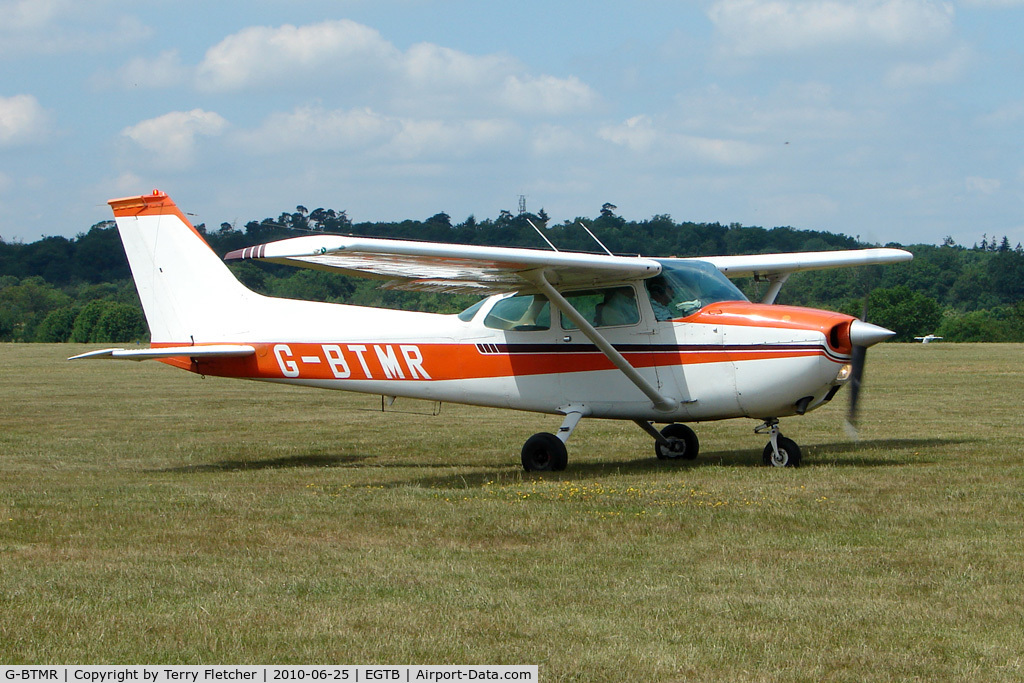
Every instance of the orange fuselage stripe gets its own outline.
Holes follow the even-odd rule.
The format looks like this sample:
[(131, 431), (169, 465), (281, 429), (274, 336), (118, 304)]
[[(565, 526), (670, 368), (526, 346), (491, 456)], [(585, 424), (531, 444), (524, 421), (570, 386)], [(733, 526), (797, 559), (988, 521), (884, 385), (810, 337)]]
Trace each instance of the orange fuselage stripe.
[[(256, 355), (239, 358), (170, 358), (162, 361), (174, 366), (213, 376), (270, 379), (332, 380), (338, 379), (431, 381), (476, 379), (611, 370), (615, 367), (604, 354), (592, 347), (580, 349), (569, 346), (545, 345), (518, 348), (514, 345), (480, 344), (370, 343), (256, 343)], [(645, 350), (632, 346), (623, 352), (627, 360), (637, 368), (828, 355), (822, 345), (803, 344), (799, 345), (703, 346), (658, 345)]]

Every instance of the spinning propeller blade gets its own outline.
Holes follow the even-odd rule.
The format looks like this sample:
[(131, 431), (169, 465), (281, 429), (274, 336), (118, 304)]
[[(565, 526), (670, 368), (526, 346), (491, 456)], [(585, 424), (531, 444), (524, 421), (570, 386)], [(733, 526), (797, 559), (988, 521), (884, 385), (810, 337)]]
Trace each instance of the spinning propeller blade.
[(853, 438), (857, 438), (857, 420), (858, 406), (863, 380), (864, 367), (866, 362), (866, 352), (868, 347), (895, 336), (896, 332), (866, 322), (867, 314), (868, 297), (866, 295), (861, 318), (852, 322), (850, 328), (850, 337), (852, 344), (850, 386), (850, 401), (848, 414), (846, 422), (846, 430)]
[(850, 401), (846, 424), (846, 431), (855, 438), (857, 434), (857, 417), (859, 397), (863, 376), (863, 372), (866, 359), (866, 347), (854, 345), (851, 356), (851, 374), (849, 382)]

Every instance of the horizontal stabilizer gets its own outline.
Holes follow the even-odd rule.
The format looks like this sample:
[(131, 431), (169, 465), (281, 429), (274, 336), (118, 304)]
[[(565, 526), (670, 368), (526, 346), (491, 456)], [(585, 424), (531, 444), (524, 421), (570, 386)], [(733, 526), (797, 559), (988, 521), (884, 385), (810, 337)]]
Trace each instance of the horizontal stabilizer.
[(255, 355), (255, 347), (248, 345), (238, 345), (219, 344), (215, 345), (186, 346), (134, 349), (114, 348), (98, 350), (77, 355), (67, 360), (90, 359), (108, 359), (142, 361), (178, 357), (204, 358), (213, 357), (243, 357)]

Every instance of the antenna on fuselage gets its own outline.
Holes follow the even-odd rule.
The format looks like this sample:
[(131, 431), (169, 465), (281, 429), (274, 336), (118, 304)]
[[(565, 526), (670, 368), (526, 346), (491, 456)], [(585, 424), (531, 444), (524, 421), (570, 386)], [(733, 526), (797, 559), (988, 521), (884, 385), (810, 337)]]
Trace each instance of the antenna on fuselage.
[(543, 233), (528, 217), (527, 221), (531, 226), (553, 250), (557, 252), (559, 251), (547, 237)]
[(594, 234), (582, 221), (578, 221), (579, 224), (598, 245), (610, 256), (615, 256)]

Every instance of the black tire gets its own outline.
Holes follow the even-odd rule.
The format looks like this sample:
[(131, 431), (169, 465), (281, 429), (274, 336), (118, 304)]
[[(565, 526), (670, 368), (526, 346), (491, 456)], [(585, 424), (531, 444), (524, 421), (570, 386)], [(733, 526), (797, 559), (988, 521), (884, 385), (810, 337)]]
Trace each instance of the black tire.
[(777, 460), (770, 441), (766, 446), (763, 452), (763, 465), (773, 467), (800, 467), (802, 456), (800, 449), (794, 441), (785, 437), (779, 436), (777, 440), (779, 455)]
[(694, 431), (684, 424), (674, 423), (668, 425), (660, 431), (673, 445), (673, 449), (668, 449), (659, 442), (655, 442), (655, 452), (658, 459), (669, 460), (679, 459), (686, 460), (693, 460), (697, 458), (699, 450), (699, 440)]
[(525, 471), (561, 471), (566, 468), (568, 459), (566, 445), (554, 434), (543, 432), (531, 436), (525, 443), (522, 449), (522, 464)]

